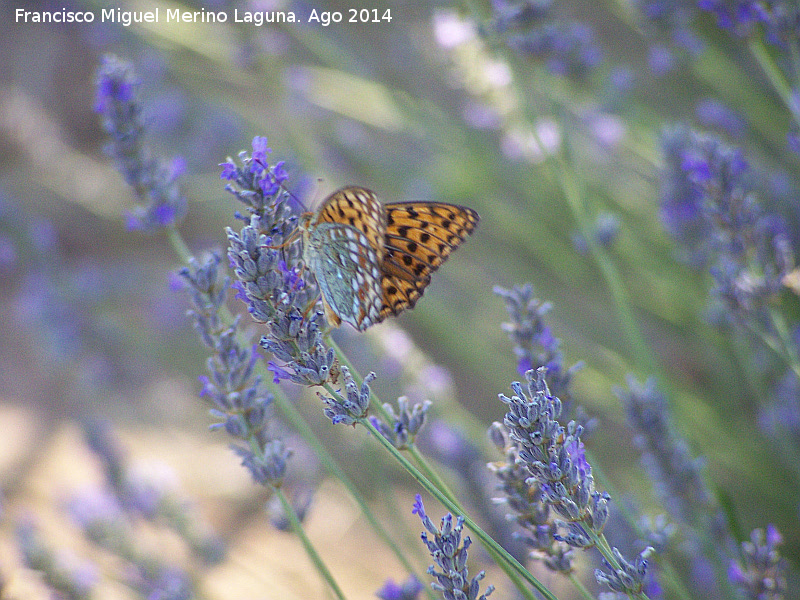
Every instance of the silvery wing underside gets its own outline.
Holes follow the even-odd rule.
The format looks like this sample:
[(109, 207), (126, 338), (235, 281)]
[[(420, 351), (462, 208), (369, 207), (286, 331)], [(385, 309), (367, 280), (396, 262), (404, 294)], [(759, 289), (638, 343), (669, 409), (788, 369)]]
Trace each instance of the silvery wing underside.
[(381, 259), (365, 234), (352, 226), (335, 223), (321, 222), (316, 225), (310, 233), (305, 253), (307, 264), (315, 275), (324, 300), (328, 305), (325, 309), (330, 321), (330, 308), (334, 315), (362, 331), (381, 319), (382, 296), (381, 277)]

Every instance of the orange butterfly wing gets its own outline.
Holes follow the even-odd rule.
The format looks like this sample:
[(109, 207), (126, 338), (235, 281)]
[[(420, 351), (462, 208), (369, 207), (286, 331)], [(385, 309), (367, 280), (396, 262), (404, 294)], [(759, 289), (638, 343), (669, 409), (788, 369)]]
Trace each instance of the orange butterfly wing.
[(435, 202), (404, 202), (384, 205), (386, 216), (385, 251), (382, 264), (382, 275), (383, 305), (380, 312), (380, 320), (414, 306), (431, 280), (431, 275), (446, 259), (474, 230), (479, 220), (478, 214), (472, 209), (457, 205)]
[(384, 208), (374, 192), (365, 188), (353, 186), (340, 189), (328, 196), (318, 210), (316, 224), (326, 222), (347, 225), (354, 227), (365, 234), (370, 244), (382, 258), (383, 238), (386, 227), (386, 218)]

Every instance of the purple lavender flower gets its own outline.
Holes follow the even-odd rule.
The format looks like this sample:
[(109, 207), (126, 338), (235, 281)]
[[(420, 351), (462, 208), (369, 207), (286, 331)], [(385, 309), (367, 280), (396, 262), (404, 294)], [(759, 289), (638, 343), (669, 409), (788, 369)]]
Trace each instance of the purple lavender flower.
[(713, 497), (706, 487), (702, 477), (703, 460), (692, 457), (686, 442), (677, 436), (671, 422), (666, 399), (658, 390), (654, 379), (649, 379), (642, 385), (634, 377), (628, 377), (628, 390), (617, 388), (615, 392), (625, 408), (629, 424), (636, 433), (635, 442), (642, 453), (642, 461), (659, 495), (662, 505), (667, 508), (673, 519), (686, 524), (698, 523), (714, 509)]
[(342, 366), (341, 370), (345, 386), (345, 395), (334, 397), (319, 395), (327, 407), (324, 412), (327, 417), (335, 424), (353, 425), (357, 420), (366, 416), (370, 400), (370, 390), (369, 385), (376, 377), (375, 373), (371, 372), (365, 377), (360, 390), (346, 366)]
[(255, 364), (260, 357), (255, 347), (242, 347), (239, 342), (239, 319), (235, 319), (231, 325), (225, 326), (220, 316), (230, 284), (229, 277), (222, 277), (219, 268), (220, 258), (219, 254), (210, 254), (203, 265), (192, 259), (188, 268), (181, 270), (180, 274), (189, 284), (188, 289), (194, 308), (189, 313), (201, 338), (214, 353), (207, 362), (211, 377), (205, 379), (201, 395), (212, 405), (211, 415), (219, 421), (212, 428), (224, 428), (228, 434), (243, 442), (232, 447), (258, 484), (270, 486), (277, 485), (285, 472), (287, 460), (291, 454), (280, 441), (272, 438), (269, 432), (270, 410), (274, 397), (264, 390), (261, 378), (253, 375)]
[(586, 462), (580, 438), (584, 428), (571, 420), (566, 428), (558, 422), (562, 409), (561, 400), (551, 395), (544, 378), (546, 368), (540, 368), (535, 374), (531, 370), (525, 375), (528, 382), (528, 396), (518, 381), (511, 384), (515, 395), (510, 398), (500, 393), (500, 400), (509, 406), (503, 422), (510, 441), (515, 446), (519, 462), (527, 469), (530, 476), (541, 488), (542, 501), (562, 519), (560, 531), (553, 537), (574, 547), (586, 548), (594, 545), (594, 537), (600, 535), (607, 520), (609, 495), (595, 491), (591, 467)]
[(794, 260), (787, 226), (780, 216), (763, 212), (758, 202), (752, 172), (741, 150), (727, 146), (714, 137), (701, 135), (681, 127), (665, 132), (662, 141), (666, 165), (662, 174), (661, 197), (662, 217), (668, 230), (682, 243), (687, 260), (695, 265), (708, 268), (716, 283), (711, 293), (721, 309), (719, 313), (727, 322), (740, 323), (763, 321), (769, 303), (783, 288), (783, 279), (793, 266)]
[(602, 60), (602, 53), (594, 38), (593, 30), (587, 25), (574, 22), (551, 22), (533, 28), (523, 33), (515, 33), (508, 36), (508, 46), (523, 55), (544, 59), (548, 69), (553, 74), (581, 79), (586, 78), (589, 74)]
[(197, 596), (192, 583), (187, 573), (175, 567), (161, 566), (150, 564), (140, 564), (131, 575), (131, 585), (149, 600), (190, 600)]
[(769, 437), (774, 438), (781, 436), (786, 436), (800, 448), (800, 380), (795, 372), (789, 369), (776, 385), (773, 391), (773, 400), (769, 405), (761, 407), (758, 416), (758, 423), (762, 433)]
[[(647, 26), (646, 32), (652, 39), (659, 39), (670, 38), (676, 47), (685, 51), (692, 55), (700, 53), (704, 48), (704, 44), (692, 30), (692, 24), (697, 14), (696, 0), (634, 0), (634, 4), (644, 19)], [(652, 63), (654, 52), (659, 53), (666, 48), (657, 45), (651, 48), (651, 68), (658, 74), (662, 74), (667, 71), (662, 71)], [(668, 70), (672, 68), (672, 56), (670, 56)]]
[(724, 523), (724, 517), (711, 491), (706, 485), (702, 475), (704, 459), (692, 457), (686, 442), (675, 433), (665, 398), (656, 387), (655, 380), (649, 378), (644, 385), (629, 376), (628, 390), (616, 389), (615, 392), (624, 405), (630, 425), (636, 433), (635, 442), (642, 452), (642, 462), (652, 482), (662, 504), (675, 522), (682, 526), (681, 531), (687, 541), (680, 549), (687, 554), (695, 571), (695, 584), (698, 591), (703, 589), (709, 597), (715, 596), (717, 583), (713, 577), (707, 577), (704, 572), (711, 568), (701, 550), (704, 539), (713, 539), (720, 557), (730, 556), (733, 551), (733, 541)]
[(626, 594), (630, 597), (642, 593), (646, 580), (648, 563), (647, 559), (653, 552), (653, 547), (648, 547), (640, 553), (633, 563), (628, 562), (615, 547), (612, 552), (620, 568), (615, 568), (604, 557), (603, 564), (606, 571), (595, 569), (595, 577), (598, 583), (604, 584), (614, 591)]
[(392, 406), (387, 403), (382, 406), (391, 422), (389, 425), (376, 417), (370, 417), (370, 421), (377, 430), (398, 449), (406, 449), (412, 445), (416, 436), (421, 429), (425, 421), (425, 417), (431, 405), (430, 401), (414, 404), (412, 408), (407, 397), (403, 396), (398, 399), (398, 410), (396, 414)]
[(269, 150), (265, 138), (256, 137), (253, 142), (253, 154), (239, 153), (239, 165), (230, 160), (223, 165), (222, 177), (232, 182), (225, 188), (245, 204), (250, 215), (240, 233), (228, 228), (228, 256), (239, 282), (240, 297), (247, 303), (249, 312), (256, 321), (267, 323), (270, 331), (261, 339), (261, 346), (284, 364), (273, 361), (272, 371), (278, 379), (289, 379), (301, 385), (321, 385), (336, 378), (338, 366), (333, 349), (326, 348), (321, 339), (325, 325), (322, 311), (315, 307), (320, 295), (312, 274), (303, 268), (300, 245), (293, 243), (285, 244), (296, 232), (297, 220), (289, 193), (283, 188), (287, 175), (282, 162), (271, 165), (266, 161)]
[[(543, 558), (550, 569), (570, 573), (572, 566), (570, 548), (588, 548), (597, 546), (609, 517), (610, 495), (595, 490), (591, 467), (587, 460), (581, 438), (583, 427), (571, 420), (565, 428), (559, 423), (563, 405), (558, 398), (550, 394), (545, 378), (546, 367), (526, 373), (527, 395), (518, 381), (511, 384), (515, 396), (498, 395), (508, 407), (502, 426), (496, 424), (492, 431), (492, 439), (506, 454), (506, 464), (492, 468), (502, 481), (504, 490), (508, 490), (508, 500), (516, 509), (536, 558)], [(653, 549), (648, 547), (633, 564), (627, 563), (616, 548), (611, 549), (619, 567), (612, 567), (610, 573), (598, 570), (596, 576), (598, 582), (607, 584), (612, 590), (641, 593), (647, 566), (646, 557)]]
[(99, 546), (118, 551), (131, 547), (133, 534), (129, 517), (126, 513), (124, 508), (115, 495), (106, 491), (92, 489), (83, 491), (72, 496), (66, 503), (66, 509), (73, 522), (82, 529), (85, 536)]
[[(597, 217), (594, 223), (591, 227), (591, 234), (596, 244), (602, 247), (607, 248), (611, 246), (616, 239), (620, 228), (620, 223), (618, 217), (612, 213), (602, 212)], [(588, 242), (581, 232), (577, 232), (572, 235), (573, 246), (579, 254), (584, 255), (589, 252), (589, 247)]]
[(404, 583), (396, 583), (391, 579), (387, 579), (383, 586), (374, 594), (382, 600), (416, 600), (423, 589), (422, 583), (413, 576), (410, 576)]
[(763, 26), (765, 37), (770, 43), (781, 46), (785, 46), (789, 43), (796, 42), (800, 33), (800, 8), (793, 2), (781, 0), (698, 0), (698, 7), (715, 15), (719, 27), (740, 36), (758, 35), (760, 30), (759, 25)]
[(17, 250), (15, 245), (11, 238), (1, 233), (0, 234), (0, 277), (10, 274), (19, 264), (19, 259)]
[(782, 600), (788, 590), (786, 576), (787, 564), (778, 551), (778, 547), (783, 542), (782, 537), (774, 525), (768, 525), (765, 532), (762, 528), (753, 530), (749, 540), (742, 543), (742, 558), (737, 561), (731, 561), (728, 572), (729, 579), (747, 600)]
[(650, 47), (648, 57), (648, 63), (653, 74), (659, 77), (665, 75), (675, 67), (676, 60), (674, 55), (667, 47), (660, 45), (654, 45)]
[[(453, 516), (449, 513), (442, 518), (441, 527), (437, 528), (426, 514), (420, 494), (416, 496), (412, 513), (419, 516), (427, 532), (423, 532), (421, 536), (436, 564), (429, 567), (427, 572), (437, 580), (431, 584), (434, 589), (442, 592), (445, 598), (457, 598), (465, 600), (484, 600), (494, 591), (494, 586), (490, 585), (484, 594), (480, 594), (480, 582), (485, 576), (485, 571), (480, 571), (474, 578), (469, 579), (468, 570), (466, 565), (468, 548), (472, 545), (469, 536), (465, 536), (462, 545), (461, 534), (464, 522), (463, 517), (459, 516), (453, 526)], [(428, 536), (428, 532), (433, 535), (433, 540)]]
[(140, 83), (134, 72), (132, 65), (112, 55), (105, 55), (97, 75), (95, 110), (103, 116), (103, 127), (112, 139), (106, 150), (114, 160), (118, 169), (135, 192), (141, 204), (128, 217), (128, 228), (150, 232), (159, 228), (173, 226), (183, 218), (186, 210), (186, 201), (177, 181), (182, 172), (181, 161), (166, 162), (154, 157), (144, 142), (145, 127), (142, 117), (142, 108), (138, 90)]
[(535, 297), (532, 286), (525, 284), (508, 290), (498, 286), (494, 288), (493, 292), (504, 299), (511, 321), (502, 325), (515, 345), (514, 352), (518, 360), (518, 371), (522, 376), (528, 371), (542, 366), (547, 368), (548, 376), (554, 396), (559, 396), (568, 407), (572, 402), (571, 384), (573, 376), (583, 365), (578, 363), (568, 368), (565, 367), (559, 339), (554, 336), (551, 329), (545, 322), (545, 317), (553, 306)]
[(499, 480), (498, 489), (501, 493), (496, 501), (507, 506), (510, 511), (509, 517), (523, 530), (518, 534), (530, 549), (530, 556), (536, 560), (540, 560), (548, 569), (565, 574), (573, 572), (574, 550), (566, 543), (557, 539), (558, 528), (552, 516), (551, 510), (542, 493), (541, 485), (530, 477), (530, 473), (519, 457), (518, 447), (510, 441), (507, 430), (501, 423), (494, 423), (490, 430), (490, 437), (504, 458), (494, 463), (489, 463), (488, 467)]
[(701, 125), (705, 127), (714, 128), (722, 131), (735, 138), (742, 137), (746, 132), (747, 124), (743, 116), (713, 98), (705, 98), (698, 102), (695, 109), (695, 113)]
[(286, 447), (281, 439), (272, 439), (262, 444), (258, 451), (254, 451), (250, 448), (240, 445), (232, 446), (233, 451), (240, 456), (243, 465), (251, 474), (255, 482), (262, 486), (279, 487), (286, 473), (288, 461), (292, 454), (291, 450)]
[(222, 541), (192, 516), (188, 510), (186, 500), (175, 491), (171, 472), (163, 472), (159, 477), (151, 465), (145, 473), (130, 468), (125, 458), (125, 453), (107, 422), (98, 419), (87, 422), (84, 426), (84, 434), (88, 444), (101, 461), (107, 484), (113, 494), (86, 494), (71, 501), (69, 505), (73, 517), (90, 537), (94, 536), (99, 544), (107, 534), (105, 530), (119, 531), (119, 527), (125, 528), (124, 520), (136, 520), (142, 518), (153, 523), (162, 524), (178, 532), (195, 554), (207, 564), (216, 564), (224, 558), (225, 550)]
[(87, 600), (92, 597), (92, 592), (98, 581), (98, 574), (97, 569), (93, 564), (79, 560), (71, 554), (50, 547), (31, 518), (25, 518), (16, 527), (16, 540), (26, 566), (41, 573), (45, 584), (53, 591), (53, 597), (63, 598), (71, 600)]
[(657, 553), (662, 553), (666, 551), (678, 531), (677, 527), (674, 523), (669, 521), (666, 515), (660, 514), (653, 518), (645, 516), (640, 517), (639, 522), (639, 529), (643, 534), (648, 545), (652, 546)]
[[(302, 523), (309, 512), (314, 499), (316, 490), (310, 485), (306, 485), (295, 491), (290, 501), (291, 507), (295, 517)], [(270, 498), (267, 507), (270, 522), (276, 529), (287, 532), (293, 531), (293, 524), (287, 514), (284, 506), (276, 494)]]
[(496, 28), (499, 32), (532, 26), (540, 22), (548, 16), (553, 2), (552, 0), (492, 0), (492, 9)]
[(587, 24), (571, 21), (557, 20), (558, 16), (551, 13), (552, 0), (493, 0), (492, 4), (495, 30), (505, 35), (508, 46), (520, 54), (543, 60), (551, 74), (583, 79), (602, 61), (602, 52), (595, 40), (592, 28)]

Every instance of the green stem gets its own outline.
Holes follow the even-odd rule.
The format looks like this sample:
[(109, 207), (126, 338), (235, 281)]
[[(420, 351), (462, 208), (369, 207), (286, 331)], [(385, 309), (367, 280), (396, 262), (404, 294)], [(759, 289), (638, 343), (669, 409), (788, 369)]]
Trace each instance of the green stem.
[(424, 455), (421, 454), (417, 446), (412, 444), (408, 449), (408, 452), (424, 475), (455, 504), (460, 505), (455, 496), (445, 481), (439, 475), (428, 462)]
[(796, 123), (800, 124), (800, 116), (796, 111), (792, 110), (792, 97), (791, 87), (778, 66), (774, 61), (768, 51), (762, 39), (756, 36), (751, 36), (748, 41), (748, 47), (751, 53), (754, 57), (772, 86), (793, 117)]
[(660, 368), (649, 347), (642, 336), (633, 314), (630, 298), (614, 263), (603, 249), (596, 242), (586, 216), (581, 194), (574, 171), (563, 156), (559, 155), (557, 172), (561, 175), (556, 177), (575, 220), (579, 227), (583, 236), (612, 296), (622, 330), (631, 350), (631, 354), (637, 362), (637, 368), (640, 372), (656, 374), (659, 380), (664, 381), (660, 375)]
[[(403, 457), (402, 466), (408, 465), (416, 471), (408, 471), (412, 476), (419, 481), (418, 476), (425, 478), (436, 492), (431, 494), (438, 498), (446, 498), (457, 509), (451, 511), (466, 517), (465, 511), (445, 482), (431, 466), (415, 446), (411, 445), (408, 449), (409, 454), (413, 457), (418, 466), (415, 467)], [(486, 546), (487, 551), (491, 554), (496, 563), (500, 566), (525, 598), (535, 599), (515, 571), (507, 567), (501, 554), (495, 552), (493, 548)], [(350, 363), (346, 356), (332, 339), (328, 342), (334, 347), (341, 362), (347, 366), (359, 386), (363, 380), (359, 373)], [(380, 407), (380, 411), (386, 422), (390, 421), (382, 404), (375, 394), (370, 389), (370, 406)], [(377, 435), (384, 446), (391, 447), (395, 456), (402, 456), (378, 431)], [(335, 397), (341, 397), (327, 384), (325, 389)], [(377, 432), (370, 423), (370, 430)]]
[[(692, 600), (692, 595), (686, 587), (677, 572), (669, 561), (665, 560), (660, 560), (659, 565), (664, 576), (662, 579), (669, 583), (669, 587), (673, 589), (676, 598), (683, 600)], [(618, 498), (622, 496), (619, 491), (615, 489), (609, 478), (604, 476), (600, 467), (589, 451), (587, 451), (586, 456), (588, 461), (592, 466), (592, 472), (596, 475), (598, 480), (604, 481), (605, 491), (609, 493), (612, 498)], [(629, 506), (625, 502), (616, 503), (616, 507), (641, 539), (645, 539), (645, 533)]]
[(595, 596), (588, 590), (580, 580), (574, 573), (567, 574), (567, 576), (570, 581), (578, 590), (581, 596), (586, 600), (595, 600)]
[[(297, 409), (278, 388), (274, 393), (276, 405), (286, 419), (315, 453), (323, 467), (335, 478), (339, 480), (361, 509), (362, 513), (378, 536), (394, 554), (408, 573), (412, 573), (421, 581), (422, 577), (413, 566), (389, 533), (381, 524), (354, 483), (342, 469)], [(427, 595), (433, 600), (433, 594), (431, 590), (426, 588)], [(261, 362), (257, 368), (264, 368)]]
[[(309, 557), (317, 570), (328, 584), (338, 599), (344, 600), (345, 598), (341, 590), (324, 562), (307, 536), (303, 527), (295, 512), (294, 508), (284, 494), (280, 487), (274, 486), (272, 488), (273, 492), (278, 498), (280, 502), (293, 531), (300, 540), (306, 553)], [(248, 442), (253, 453), (260, 459), (264, 458), (263, 450), (261, 446), (257, 441), (256, 437), (250, 432), (248, 435)]]
[(796, 376), (800, 379), (800, 360), (798, 357), (796, 346), (791, 337), (791, 333), (783, 315), (773, 309), (769, 309), (769, 313), (771, 321), (781, 343), (782, 350), (781, 355), (788, 365), (794, 372)]
[[(744, 327), (753, 335), (759, 339), (790, 367), (797, 377), (800, 379), (800, 365), (797, 360), (792, 358), (792, 353), (786, 346), (786, 339), (777, 338), (750, 322), (745, 322)], [(771, 313), (771, 318), (776, 328), (778, 324), (775, 313)], [(789, 332), (785, 332), (787, 336)]]
[(188, 264), (193, 255), (192, 254), (187, 244), (186, 244), (177, 228), (174, 225), (167, 228), (166, 229), (168, 240), (173, 249), (173, 250), (183, 264)]
[[(458, 508), (458, 514), (465, 516), (465, 510), (445, 482), (430, 465), (415, 445), (411, 445), (408, 449), (409, 454), (412, 456), (421, 470), (434, 486)], [(504, 557), (496, 552), (491, 548), (487, 546), (487, 550), (494, 560), (503, 570), (526, 598), (529, 591), (518, 574), (512, 570), (508, 569), (504, 566)]]
[[(795, 376), (800, 380), (800, 365), (798, 361), (797, 348), (793, 342), (783, 315), (770, 309), (770, 317), (778, 336), (777, 340), (752, 326), (748, 327), (749, 331), (756, 335), (782, 359), (786, 361)], [(785, 429), (779, 429), (769, 440), (777, 447), (784, 458), (783, 462), (790, 466), (792, 472), (796, 479), (800, 479), (800, 453)], [(756, 381), (756, 376), (753, 372), (739, 344), (733, 344), (737, 362), (741, 365), (741, 369), (750, 388), (751, 396), (755, 398), (760, 408), (764, 408), (766, 404), (761, 387)]]
[[(420, 477), (425, 478), (433, 488), (427, 490), (438, 499), (446, 498), (456, 510), (451, 508), (451, 512), (464, 516), (469, 527), (472, 520), (468, 521), (464, 510), (446, 483), (430, 465), (425, 458), (413, 444), (407, 449), (417, 464), (416, 468), (403, 457), (401, 463), (418, 482)], [(512, 581), (523, 596), (532, 600), (536, 600), (517, 572), (507, 567), (504, 556), (489, 546), (485, 547), (495, 561)], [(329, 339), (329, 344), (334, 348), (341, 362), (347, 366), (359, 386), (363, 379), (334, 341)], [(370, 389), (370, 406), (380, 407), (380, 412), (386, 421), (390, 420), (377, 396)], [(392, 448), (395, 456), (402, 456), (370, 423), (370, 430), (379, 437), (384, 446)], [(335, 397), (340, 398), (339, 394), (330, 386), (326, 384), (325, 389)], [(430, 491), (435, 488), (436, 494)], [(415, 471), (410, 471), (409, 467)]]
[(345, 600), (345, 596), (334, 579), (324, 562), (316, 551), (313, 545), (307, 536), (291, 504), (283, 493), (281, 489), (275, 487), (274, 492), (278, 498), (294, 532), (301, 541), (306, 552), (337, 598), (341, 600)]

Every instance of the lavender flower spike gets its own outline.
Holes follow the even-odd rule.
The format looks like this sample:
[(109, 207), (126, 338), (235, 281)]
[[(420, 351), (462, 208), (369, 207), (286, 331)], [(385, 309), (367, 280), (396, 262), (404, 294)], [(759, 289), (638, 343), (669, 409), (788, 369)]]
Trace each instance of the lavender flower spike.
[(751, 534), (750, 540), (742, 543), (742, 560), (738, 562), (732, 561), (728, 570), (728, 577), (732, 582), (743, 594), (744, 598), (755, 600), (782, 600), (788, 590), (786, 578), (787, 563), (780, 555), (777, 548), (782, 542), (782, 537), (778, 531), (773, 525), (769, 525), (766, 530), (756, 529)]
[(375, 372), (370, 372), (364, 379), (360, 391), (347, 366), (342, 366), (341, 371), (344, 379), (346, 392), (343, 398), (339, 399), (320, 395), (327, 406), (324, 412), (326, 416), (332, 420), (333, 424), (343, 424), (347, 425), (354, 424), (357, 420), (366, 416), (369, 407), (370, 397), (369, 383), (376, 378)]
[(611, 566), (607, 560), (603, 559), (603, 565), (612, 572), (607, 573), (600, 569), (595, 569), (595, 576), (598, 583), (605, 584), (614, 591), (624, 593), (630, 596), (640, 594), (643, 590), (648, 564), (647, 559), (655, 550), (651, 547), (646, 547), (633, 563), (628, 562), (616, 548), (611, 549), (619, 566), (618, 569)]
[(383, 436), (392, 443), (394, 447), (401, 450), (406, 449), (411, 445), (424, 424), (426, 414), (431, 406), (431, 402), (416, 403), (410, 408), (408, 398), (404, 396), (398, 398), (398, 410), (396, 415), (392, 406), (387, 403), (383, 405), (385, 411), (390, 420), (388, 424), (375, 417), (370, 417), (373, 426), (380, 431)]
[[(466, 564), (467, 558), (467, 551), (472, 542), (469, 536), (465, 536), (462, 546), (461, 536), (464, 520), (462, 516), (457, 517), (455, 525), (453, 525), (453, 516), (449, 513), (442, 519), (441, 528), (437, 528), (426, 514), (420, 495), (416, 495), (412, 513), (418, 515), (427, 531), (421, 534), (421, 538), (428, 548), (436, 564), (429, 567), (427, 572), (437, 580), (431, 584), (433, 588), (442, 592), (446, 600), (484, 600), (494, 591), (494, 586), (490, 585), (484, 594), (478, 595), (480, 591), (480, 582), (485, 576), (485, 572), (481, 571), (470, 581)], [(429, 539), (428, 532), (433, 535), (433, 539)], [(436, 571), (436, 565), (440, 570)]]
[(527, 469), (532, 479), (541, 486), (542, 499), (564, 520), (561, 524), (565, 534), (555, 534), (555, 539), (566, 542), (570, 546), (584, 548), (594, 546), (593, 538), (601, 534), (609, 515), (608, 504), (610, 497), (595, 490), (591, 468), (586, 460), (581, 436), (583, 427), (570, 420), (566, 428), (559, 423), (562, 407), (560, 400), (551, 395), (544, 377), (547, 369), (539, 368), (535, 378), (533, 370), (525, 374), (528, 381), (528, 396), (518, 381), (511, 384), (515, 394), (510, 398), (502, 394), (498, 397), (509, 406), (504, 421), (510, 439), (518, 448), (518, 462)]
[(177, 159), (169, 163), (153, 156), (149, 148), (144, 142), (145, 126), (142, 117), (142, 108), (138, 93), (140, 83), (134, 72), (131, 64), (112, 55), (105, 55), (97, 74), (95, 110), (103, 116), (102, 124), (111, 139), (106, 149), (126, 181), (134, 190), (141, 204), (128, 216), (128, 227), (132, 230), (150, 231), (174, 225), (182, 219), (186, 211), (186, 200), (176, 181), (184, 169), (183, 160)]

